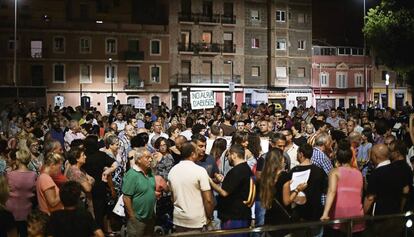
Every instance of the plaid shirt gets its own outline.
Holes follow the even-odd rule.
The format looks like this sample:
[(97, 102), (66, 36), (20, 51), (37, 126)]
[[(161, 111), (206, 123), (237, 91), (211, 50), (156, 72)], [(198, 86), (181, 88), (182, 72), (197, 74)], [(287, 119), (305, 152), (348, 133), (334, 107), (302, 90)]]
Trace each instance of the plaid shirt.
[(316, 147), (314, 147), (313, 152), (312, 159), (311, 157), (311, 162), (317, 166), (323, 169), (328, 176), (329, 174), (329, 173), (333, 168), (333, 166), (328, 156), (318, 148)]
[[(318, 148), (316, 147), (314, 147), (313, 152), (312, 159), (311, 157), (311, 162), (317, 166), (323, 169), (326, 174), (329, 175), (329, 173), (333, 168), (333, 166), (328, 156)], [(321, 197), (321, 204), (324, 206), (326, 202), (326, 194), (323, 194)]]

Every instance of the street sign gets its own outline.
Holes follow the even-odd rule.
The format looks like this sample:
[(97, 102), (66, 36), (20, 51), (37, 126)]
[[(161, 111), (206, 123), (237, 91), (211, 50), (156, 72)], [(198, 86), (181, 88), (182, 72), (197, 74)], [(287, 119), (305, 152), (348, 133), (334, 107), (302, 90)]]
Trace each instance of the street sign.
[(229, 92), (232, 92), (233, 93), (235, 89), (235, 82), (229, 82)]
[(215, 100), (214, 93), (213, 91), (198, 91), (194, 92), (190, 92), (190, 94), (191, 108), (195, 110), (197, 109), (201, 109), (214, 108), (215, 104)]

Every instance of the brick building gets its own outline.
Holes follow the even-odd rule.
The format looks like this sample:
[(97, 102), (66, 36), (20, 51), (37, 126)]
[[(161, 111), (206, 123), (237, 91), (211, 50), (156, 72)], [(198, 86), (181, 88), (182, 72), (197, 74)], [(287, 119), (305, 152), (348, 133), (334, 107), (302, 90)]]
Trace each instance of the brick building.
[(133, 104), (137, 98), (145, 99), (147, 103), (158, 104), (162, 101), (169, 103), (169, 39), (168, 26), (144, 25), (136, 24), (132, 19), (132, 12), (131, 1), (105, 1), (87, 2), (78, 0), (72, 1), (58, 1), (36, 0), (28, 2), (19, 2), (17, 20), (17, 74), (16, 81), (13, 80), (13, 63), (14, 41), (13, 33), (14, 11), (13, 2), (1, 1), (0, 12), (0, 70), (6, 73), (0, 74), (1, 90), (9, 92), (7, 97), (15, 97), (19, 92), (19, 97), (33, 103), (47, 103), (48, 105), (75, 106), (80, 104), (97, 107), (99, 111), (108, 112), (114, 99), (124, 104), (128, 103)]

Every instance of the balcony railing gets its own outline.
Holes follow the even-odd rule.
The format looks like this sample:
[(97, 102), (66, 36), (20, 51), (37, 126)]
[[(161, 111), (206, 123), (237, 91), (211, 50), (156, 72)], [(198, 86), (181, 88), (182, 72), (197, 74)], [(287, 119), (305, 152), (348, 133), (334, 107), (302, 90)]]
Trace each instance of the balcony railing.
[(194, 45), (191, 43), (185, 43), (179, 42), (178, 45), (178, 51), (181, 52), (194, 52)]
[(236, 83), (236, 84), (240, 84), (241, 82), (241, 76), (239, 75), (233, 75), (233, 80), (231, 80), (231, 75), (229, 74), (218, 75), (198, 74), (178, 74), (177, 77), (177, 83), (182, 83), (203, 84), (227, 84), (232, 81)]
[(140, 89), (144, 88), (144, 80), (138, 79), (139, 80), (128, 79), (128, 83), (126, 85), (125, 83), (124, 89)]
[(235, 53), (236, 49), (236, 45), (234, 44), (229, 44), (225, 43), (224, 45), (223, 43), (222, 52), (225, 53)]
[(193, 22), (194, 20), (194, 14), (190, 13), (189, 13), (182, 12), (178, 13), (178, 18), (180, 22)]
[(206, 14), (200, 13), (202, 14), (195, 14), (198, 21), (198, 22), (211, 23), (220, 23), (220, 15), (218, 14)]
[(236, 16), (234, 15), (221, 15), (221, 23), (224, 24), (236, 24)]
[(191, 22), (195, 23), (198, 22), (202, 23), (229, 24), (236, 24), (236, 16), (234, 15), (214, 14), (196, 13), (195, 13), (182, 12), (178, 13), (178, 18), (179, 22)]
[(221, 45), (216, 43), (198, 43), (196, 46), (197, 51), (199, 52), (203, 52), (220, 53), (221, 51)]
[(124, 59), (127, 60), (144, 60), (144, 52), (142, 51), (125, 51), (124, 54)]
[(178, 51), (181, 52), (194, 52), (195, 54), (204, 53), (235, 53), (236, 51), (236, 46), (235, 44), (231, 44), (225, 43), (227, 44), (209, 43), (187, 43), (179, 42), (178, 45)]

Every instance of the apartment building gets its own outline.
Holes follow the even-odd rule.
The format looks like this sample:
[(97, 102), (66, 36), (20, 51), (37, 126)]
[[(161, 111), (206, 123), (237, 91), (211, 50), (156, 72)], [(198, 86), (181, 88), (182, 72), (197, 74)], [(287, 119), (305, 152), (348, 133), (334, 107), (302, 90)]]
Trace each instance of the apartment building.
[[(14, 43), (13, 30), (14, 9), (13, 2), (1, 1), (0, 12), (0, 70), (6, 73), (0, 74), (1, 91), (8, 91), (7, 98), (18, 96), (33, 103), (43, 103), (54, 106), (75, 106), (81, 104), (85, 107), (92, 106), (105, 113), (111, 110), (114, 101), (119, 100), (123, 104), (136, 105), (144, 101), (157, 106), (162, 101), (169, 104), (169, 39), (168, 26), (150, 25), (141, 25), (134, 22), (132, 16), (133, 12), (130, 1), (57, 1), (36, 0), (18, 2), (17, 41)], [(17, 52), (17, 75), (15, 81), (13, 75), (13, 56), (15, 44)]]
[(312, 69), (312, 86), (314, 95), (313, 104), (320, 110), (339, 107), (346, 108), (364, 104), (365, 85), (364, 74), (366, 71), (367, 85), (367, 101), (372, 101), (372, 77), (374, 69), (373, 64), (373, 59), (369, 56), (364, 56), (364, 48), (348, 47), (313, 46)]
[[(211, 0), (194, 1), (188, 0), (175, 0), (170, 2), (169, 21), (170, 35), (171, 88), (173, 104), (184, 104), (188, 102), (189, 90), (214, 90), (217, 102), (223, 106), (233, 102), (239, 105), (244, 102), (253, 104), (263, 102), (271, 102), (280, 104), (282, 108), (290, 109), (294, 106), (310, 106), (312, 94), (310, 83), (311, 73), (311, 36), (312, 30), (311, 1), (303, 0), (285, 1), (247, 0), (243, 1)], [(234, 89), (229, 84), (234, 85)]]

